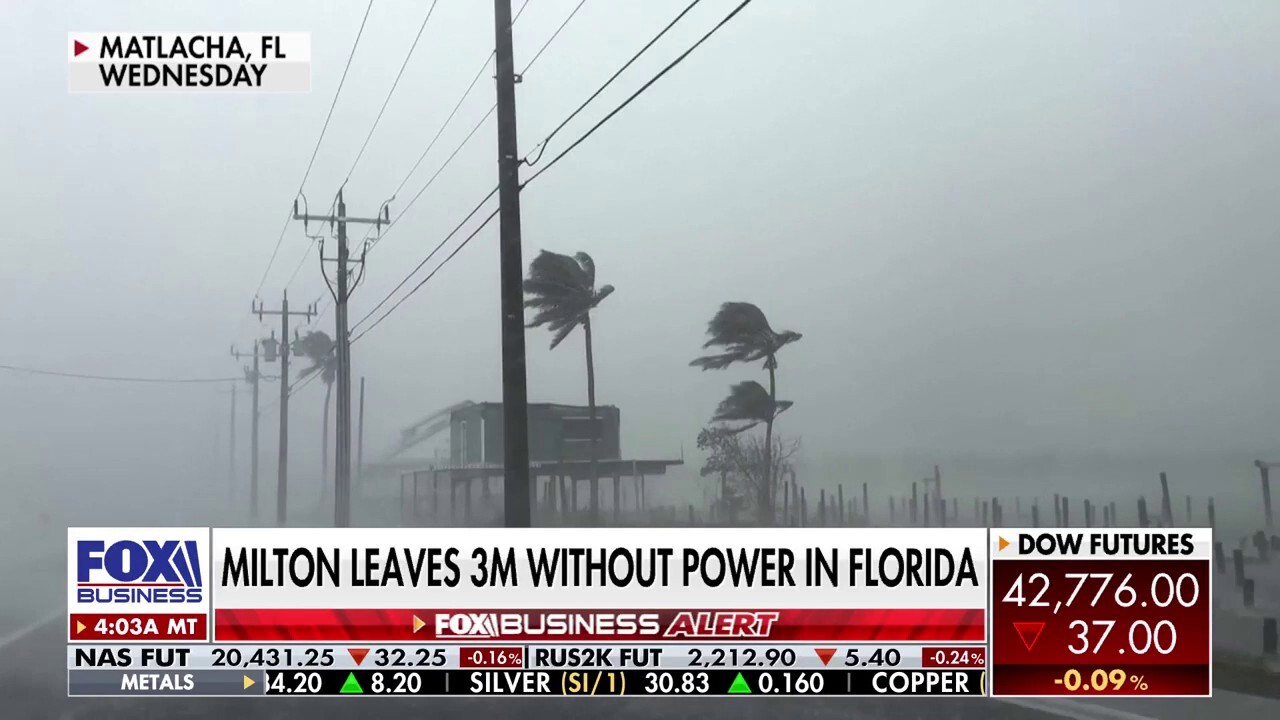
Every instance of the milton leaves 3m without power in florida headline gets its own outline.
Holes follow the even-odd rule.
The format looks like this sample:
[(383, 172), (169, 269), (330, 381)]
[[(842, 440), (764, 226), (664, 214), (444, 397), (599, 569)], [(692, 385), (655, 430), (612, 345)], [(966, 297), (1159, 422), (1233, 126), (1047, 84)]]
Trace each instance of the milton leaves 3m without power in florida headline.
[[(805, 548), (801, 554), (788, 547), (761, 548), (525, 548), (522, 554), (514, 548), (475, 548), (470, 552), (472, 571), (467, 578), (475, 587), (517, 587), (526, 583), (536, 587), (665, 587), (673, 585), (715, 587), (880, 586), (905, 587), (978, 586), (974, 556), (967, 547), (956, 552), (944, 547)], [(226, 548), (221, 573), (222, 587), (323, 586), (377, 587), (396, 586), (456, 587), (464, 579), (457, 547), (348, 548), (346, 553), (336, 548)], [(344, 574), (343, 557), (350, 559)]]

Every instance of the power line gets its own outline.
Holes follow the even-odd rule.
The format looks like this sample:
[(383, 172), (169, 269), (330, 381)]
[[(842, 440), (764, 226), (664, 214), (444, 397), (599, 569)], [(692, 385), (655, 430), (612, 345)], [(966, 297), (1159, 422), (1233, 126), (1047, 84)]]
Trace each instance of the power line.
[(495, 104), (473, 127), (445, 161), (401, 210), (388, 226), (369, 244), (369, 249), (374, 248), (432, 185), (460, 152), (469, 142), (496, 110)]
[[(494, 57), (495, 52), (491, 51), (480, 68), (430, 142), (398, 185), (391, 195), (398, 195), (416, 171), (428, 154), (438, 141), (478, 82)], [(405, 211), (401, 211), (393, 221), (392, 225), (403, 215)]]
[(557, 29), (540, 48), (526, 66), (521, 75), (528, 71), (532, 66), (551, 44), (565, 27), (573, 18), (581, 8), (585, 4), (586, 0), (580, 0), (579, 2)]
[[(291, 398), (322, 373), (318, 370), (309, 373), (289, 386), (288, 395)], [(271, 402), (261, 407), (261, 411), (269, 410), (278, 407), (280, 403), (279, 397)], [(330, 355), (335, 351), (331, 350)]]
[(161, 384), (195, 384), (237, 382), (243, 381), (245, 377), (215, 378), (167, 378), (145, 377), (113, 376), (57, 371), (4, 364), (0, 364), (0, 370), (38, 375), (91, 380), (121, 382)]
[(532, 166), (540, 160), (542, 153), (552, 138), (579, 114), (632, 65), (694, 8), (699, 4), (702, 0), (692, 0), (692, 2), (658, 33), (652, 38), (624, 64), (545, 137), (535, 148), (539, 150), (539, 157), (530, 161), (527, 154), (525, 158), (525, 164)]
[(732, 11), (696, 42), (644, 84), (548, 163), (521, 184), (522, 188), (547, 171), (580, 145), (601, 127), (614, 117), (670, 71), (682, 62), (695, 50), (731, 20), (754, 0), (743, 0)]
[(403, 303), (420, 289), (435, 276), (438, 271), (442, 268), (464, 247), (497, 216), (500, 210), (500, 205), (474, 230), (438, 265), (412, 289), (403, 296), (382, 315), (358, 335), (350, 341), (354, 343), (374, 329)]
[[(285, 284), (286, 290), (291, 286), (304, 265), (312, 250), (319, 243), (323, 247), (323, 239), (324, 228), (322, 223), (318, 234), (314, 235), (307, 235), (310, 241), (299, 261)], [(305, 194), (301, 195), (304, 205), (304, 214), (309, 213), (309, 209)], [(331, 216), (336, 205), (337, 197), (336, 194), (328, 212)], [(321, 259), (321, 269), (323, 274), (323, 259)]]
[[(695, 50), (743, 10), (753, 0), (744, 0), (697, 41), (655, 75), (554, 158), (545, 166), (520, 185), (522, 189), (565, 157), (670, 71), (686, 59)], [(352, 340), (354, 342), (365, 335), (384, 320), (406, 300), (421, 288), (497, 215), (499, 207), (477, 228), (425, 278), (395, 303), (375, 321)], [(374, 314), (430, 260), (448, 241), (497, 191), (496, 186), (431, 252), (425, 259), (421, 262), (371, 311), (353, 326), (353, 330)], [(699, 0), (695, 1), (683, 11), (647, 45), (624, 65), (621, 70), (608, 80), (601, 90), (633, 62), (697, 4)], [(574, 115), (581, 111), (585, 103), (572, 114)], [(587, 102), (599, 94), (599, 89)]]
[[(312, 169), (342, 90), (350, 67), (364, 30), (374, 0), (369, 0), (337, 89), (306, 169), (299, 185), (297, 195), (301, 194)], [(285, 233), (292, 218), (291, 211), (283, 224), (266, 268), (254, 293), (255, 298), (259, 296), (280, 249)]]
[(449, 232), (417, 266), (411, 271), (371, 310), (352, 326), (352, 330), (356, 329), (373, 315), (390, 300), (392, 296), (410, 280), (463, 226), (499, 191), (496, 185), (463, 219), (454, 229)]
[(322, 374), (322, 372), (318, 370), (308, 373), (303, 379), (301, 379), (290, 386), (289, 395), (291, 397), (301, 390), (318, 376)]
[(350, 67), (361, 38), (368, 16), (374, 0), (369, 0), (359, 29), (348, 58), (336, 92), (327, 115), (318, 140), (300, 185), (300, 191), (305, 185), (314, 164), (319, 148), (330, 122)]
[[(456, 103), (427, 146), (394, 190), (391, 196), (397, 196), (411, 178), (440, 139), (495, 57), (497, 50), (491, 50)], [(412, 200), (401, 209), (388, 225), (370, 245), (370, 249), (376, 246), (407, 212), (470, 140), (482, 124), (496, 111), (496, 103), (486, 113), (420, 190), (415, 195)], [(513, 27), (529, 4), (530, 0), (525, 0), (513, 17), (512, 23)], [(578, 11), (576, 7), (570, 17)], [(366, 233), (365, 240), (370, 238)]]
[(421, 25), (408, 51), (393, 83), (357, 155), (343, 181), (343, 187), (347, 183), (363, 155), (378, 126), (383, 115), (401, 79), (439, 0), (433, 0)]

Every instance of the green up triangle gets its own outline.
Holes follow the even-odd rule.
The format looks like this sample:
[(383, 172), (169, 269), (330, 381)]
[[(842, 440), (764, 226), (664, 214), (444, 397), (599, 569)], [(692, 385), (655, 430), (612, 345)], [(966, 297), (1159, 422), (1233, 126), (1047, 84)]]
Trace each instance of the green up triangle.
[(728, 694), (749, 694), (752, 692), (747, 682), (740, 671), (736, 676), (728, 690)]
[(353, 672), (349, 674), (340, 691), (340, 694), (362, 694), (363, 690)]

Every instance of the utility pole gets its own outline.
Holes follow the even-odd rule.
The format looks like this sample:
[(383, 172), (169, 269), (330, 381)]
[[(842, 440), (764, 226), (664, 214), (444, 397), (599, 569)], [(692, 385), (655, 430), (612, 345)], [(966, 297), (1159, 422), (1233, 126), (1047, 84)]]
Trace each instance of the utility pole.
[(250, 450), (251, 454), (250, 467), (250, 525), (256, 525), (258, 518), (259, 456), (259, 385), (262, 378), (259, 361), (263, 354), (261, 347), (263, 341), (256, 339), (252, 353), (241, 353), (231, 346), (231, 355), (236, 358), (252, 357), (253, 363), (252, 368), (244, 368), (247, 382), (251, 385), (252, 405)]
[[(348, 266), (350, 259), (347, 234), (348, 223), (376, 225), (379, 231), (382, 225), (390, 223), (388, 202), (383, 204), (376, 218), (347, 218), (343, 191), (339, 188), (336, 204), (336, 215), (321, 215), (299, 214), (296, 199), (294, 205), (294, 220), (318, 221), (336, 225), (338, 238), (337, 269), (335, 300), (335, 337), (337, 360), (337, 387), (335, 469), (335, 527), (350, 527), (351, 447), (351, 387), (350, 364), (350, 335), (348, 327), (348, 302), (352, 288)], [(364, 264), (363, 252), (358, 263)]]
[(511, 0), (495, 0), (495, 39), (500, 218), (500, 271), (502, 326), (504, 447), (504, 514), (506, 527), (530, 527), (532, 519), (528, 437), (527, 396), (523, 298), (523, 274), (519, 196), (520, 190), (515, 95), (515, 84), (520, 80), (515, 71), (512, 42)]
[(365, 377), (362, 376), (360, 380), (359, 411), (358, 422), (357, 446), (356, 469), (356, 478), (359, 483), (363, 484), (363, 468), (364, 426), (365, 386)]
[(229, 500), (234, 500), (236, 492), (236, 410), (237, 388), (236, 384), (232, 382), (231, 393), (231, 399), (229, 437), (228, 493)]
[(288, 403), (290, 389), (288, 367), (290, 354), (288, 336), (290, 316), (304, 316), (308, 321), (318, 312), (314, 304), (301, 311), (290, 311), (288, 306), (287, 291), (282, 294), (282, 302), (280, 310), (274, 311), (266, 310), (260, 300), (253, 307), (253, 313), (261, 319), (266, 315), (277, 315), (281, 317), (281, 340), (277, 341), (272, 332), (272, 337), (262, 341), (267, 362), (274, 361), (278, 350), (278, 354), (281, 365), (280, 382), (280, 413), (278, 474), (277, 489), (277, 526), (285, 527), (287, 515), (287, 471), (288, 449)]

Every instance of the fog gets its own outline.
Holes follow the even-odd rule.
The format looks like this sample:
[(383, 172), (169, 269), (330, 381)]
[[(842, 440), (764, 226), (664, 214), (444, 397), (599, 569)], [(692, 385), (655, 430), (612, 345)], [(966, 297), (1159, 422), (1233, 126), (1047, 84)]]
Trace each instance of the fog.
[[(691, 456), (693, 439), (731, 382), (761, 375), (750, 367), (709, 374), (687, 367), (719, 302), (754, 301), (775, 326), (806, 334), (780, 358), (779, 395), (797, 403), (778, 431), (804, 440), (802, 463), (830, 464), (850, 455), (919, 456), (926, 464), (948, 455), (1208, 455), (1249, 459), (1270, 449), (1280, 405), (1268, 388), (1280, 336), (1267, 331), (1275, 260), (1278, 57), (1271, 39), (1280, 10), (1266, 3), (987, 3), (979, 7), (912, 3), (759, 2), (523, 194), (525, 261), (541, 249), (590, 252), (616, 293), (595, 314), (598, 399), (623, 408), (624, 452), (642, 457)], [(2, 11), (10, 57), (36, 59), (4, 80), (11, 110), (0, 118), (7, 260), (0, 268), (6, 363), (66, 371), (168, 377), (223, 377), (240, 373), (225, 349), (275, 330), (248, 309), (337, 86), (361, 13), (345, 4), (7, 3)], [(227, 387), (119, 385), (4, 373), (1, 438), (7, 481), (103, 485), (204, 484), (226, 475), (200, 465), (226, 455)], [(407, 423), (458, 400), (500, 400), (496, 223), (353, 350), (354, 376), (368, 378), (367, 443), (381, 448)], [(298, 28), (313, 33), (312, 93), (296, 95), (68, 95), (56, 53), (70, 29)], [(441, 2), (346, 189), (350, 213), (371, 215), (413, 164), (492, 45), (489, 8)], [(519, 86), (520, 147), (530, 149), (685, 3), (588, 3)], [(420, 3), (377, 2), (303, 194), (321, 207), (344, 178), (419, 26)], [(490, 121), (379, 244), (351, 304), (353, 322), (370, 310), (489, 189), (497, 176)], [(548, 332), (527, 332), (530, 400), (585, 402), (580, 332), (550, 353)], [(732, 7), (697, 9), (552, 143), (563, 147)], [(260, 295), (274, 307), (286, 280), (296, 306), (327, 294), (302, 227), (290, 224)], [(390, 208), (399, 212), (493, 101), (482, 83)], [(321, 385), (294, 397), (293, 464), (299, 473), (318, 474)], [(515, 25), (516, 63), (521, 67), (575, 4), (540, 0)], [(264, 473), (274, 457), (274, 415), (264, 413)], [(247, 429), (248, 389), (241, 387), (239, 429)]]
[[(542, 249), (592, 254), (600, 281), (617, 289), (592, 315), (598, 402), (621, 407), (623, 457), (686, 459), (653, 486), (666, 503), (697, 502), (706, 491), (693, 441), (733, 382), (765, 377), (758, 365), (706, 373), (690, 367), (720, 302), (755, 302), (775, 327), (804, 333), (780, 354), (778, 396), (794, 402), (776, 432), (802, 441), (797, 473), (819, 483), (870, 482), (883, 498), (940, 466), (970, 491), (1045, 494), (1067, 486), (1128, 498), (1167, 469), (1182, 492), (1210, 495), (1257, 523), (1255, 458), (1276, 459), (1280, 395), (1274, 391), (1280, 336), (1274, 329), (1280, 186), (1280, 4), (1265, 2), (855, 2), (851, 0), (759, 0), (521, 195), (525, 265)], [(249, 314), (255, 293), (273, 309), (286, 286), (294, 307), (326, 298), (318, 262), (300, 223), (289, 224), (269, 272), (262, 278), (342, 75), (365, 3), (293, 0), (270, 2), (73, 1), (0, 3), (4, 112), (0, 112), (1, 364), (77, 373), (168, 378), (237, 377), (244, 363), (227, 355), (280, 328)], [(249, 390), (237, 387), (237, 464), (228, 472), (230, 384), (122, 384), (0, 371), (0, 521), (18, 529), (76, 522), (242, 522), (248, 460)], [(501, 400), (497, 223), (493, 224), (352, 350), (353, 377), (367, 379), (365, 452), (380, 453), (404, 426), (452, 402)], [(63, 56), (68, 31), (310, 31), (313, 87), (309, 94), (69, 95)], [(421, 154), (494, 44), (489, 4), (442, 0), (344, 191), (350, 215), (372, 216)], [(589, 1), (517, 86), (520, 150), (526, 153), (685, 5), (685, 0)], [(322, 212), (346, 177), (422, 20), (425, 2), (380, 0), (374, 6), (303, 192), (312, 212)], [(350, 303), (353, 323), (368, 313), (497, 182), (495, 130), (491, 119), (369, 254), (365, 278)], [(716, 23), (736, 2), (705, 1), (550, 144), (557, 153)], [(553, 352), (545, 329), (527, 330), (529, 401), (586, 403), (582, 336), (578, 331)], [(290, 480), (305, 505), (319, 488), (323, 384), (315, 382), (291, 400)], [(389, 206), (395, 218), (494, 101), (489, 69), (431, 153)], [(516, 67), (522, 67), (578, 3), (568, 0), (533, 0), (514, 28)], [(274, 490), (278, 386), (263, 384), (261, 467), (264, 498)], [(334, 334), (332, 310), (312, 327)]]

